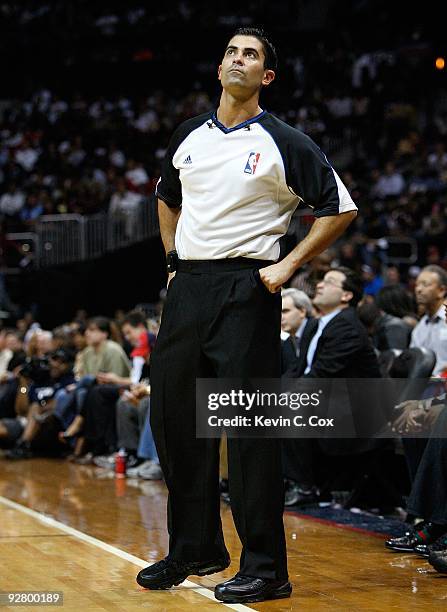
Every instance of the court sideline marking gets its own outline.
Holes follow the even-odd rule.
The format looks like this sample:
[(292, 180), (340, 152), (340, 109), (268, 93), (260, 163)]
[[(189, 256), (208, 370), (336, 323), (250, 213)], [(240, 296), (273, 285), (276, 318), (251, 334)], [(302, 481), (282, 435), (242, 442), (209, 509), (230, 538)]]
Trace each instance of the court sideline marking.
[[(21, 512), (49, 526), (54, 527), (84, 542), (88, 543), (129, 562), (140, 567), (146, 567), (148, 562), (137, 557), (113, 546), (64, 524), (51, 517), (41, 513), (1, 496), (0, 497), (0, 503), (6, 506)], [(234, 610), (241, 612), (253, 612), (253, 609), (241, 604), (225, 604), (216, 600), (211, 590), (204, 587), (201, 587), (189, 580), (185, 580), (182, 585), (222, 606)]]

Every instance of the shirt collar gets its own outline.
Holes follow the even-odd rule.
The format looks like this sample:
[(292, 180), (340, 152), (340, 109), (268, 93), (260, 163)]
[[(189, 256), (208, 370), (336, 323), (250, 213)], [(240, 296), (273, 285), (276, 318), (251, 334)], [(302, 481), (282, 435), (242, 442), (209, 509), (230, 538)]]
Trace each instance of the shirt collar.
[(425, 315), (424, 316), (425, 323), (428, 324), (430, 323), (435, 324), (444, 319), (444, 305), (441, 305), (441, 306), (438, 310), (433, 316)]
[(308, 321), (308, 319), (309, 318), (305, 317), (297, 330), (295, 334), (296, 339), (301, 339), (305, 327)]
[(212, 121), (220, 130), (226, 134), (230, 133), (237, 130), (244, 128), (250, 125), (255, 122), (259, 121), (267, 112), (266, 110), (262, 110), (259, 114), (233, 127), (229, 128), (223, 125), (217, 118), (217, 110), (212, 113)]
[(319, 326), (321, 329), (325, 327), (336, 315), (340, 313), (342, 309), (338, 309), (326, 315), (323, 315), (319, 320)]

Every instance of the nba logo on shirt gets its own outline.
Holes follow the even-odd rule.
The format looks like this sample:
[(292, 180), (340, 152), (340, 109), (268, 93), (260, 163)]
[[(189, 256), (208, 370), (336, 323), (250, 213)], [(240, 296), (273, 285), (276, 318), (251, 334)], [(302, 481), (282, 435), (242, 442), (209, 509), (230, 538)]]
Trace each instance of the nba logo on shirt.
[(244, 173), (250, 174), (254, 175), (256, 170), (257, 165), (260, 157), (260, 153), (251, 152), (249, 155), (247, 162), (245, 166)]

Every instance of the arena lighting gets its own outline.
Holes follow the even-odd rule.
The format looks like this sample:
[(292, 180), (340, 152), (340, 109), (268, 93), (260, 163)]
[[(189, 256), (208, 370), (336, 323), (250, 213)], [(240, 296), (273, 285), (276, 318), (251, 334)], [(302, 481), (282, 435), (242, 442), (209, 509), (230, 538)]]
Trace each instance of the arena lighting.
[(445, 59), (442, 57), (437, 57), (435, 61), (435, 65), (438, 70), (443, 70), (445, 67)]

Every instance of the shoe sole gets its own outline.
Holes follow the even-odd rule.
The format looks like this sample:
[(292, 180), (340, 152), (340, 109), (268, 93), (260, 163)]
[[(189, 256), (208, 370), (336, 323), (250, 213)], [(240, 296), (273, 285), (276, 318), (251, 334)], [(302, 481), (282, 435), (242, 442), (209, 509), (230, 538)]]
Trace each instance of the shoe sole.
[(190, 576), (205, 576), (223, 571), (229, 567), (230, 562), (223, 564), (214, 564), (206, 566), (202, 569), (194, 573), (186, 573), (174, 581), (168, 580), (154, 584), (148, 584), (148, 582), (138, 574), (136, 578), (137, 583), (144, 588), (151, 590), (165, 590), (180, 584)]
[(391, 550), (397, 552), (402, 552), (413, 553), (415, 552), (414, 548), (395, 547), (393, 545), (393, 547), (386, 544), (385, 545), (388, 550)]
[(254, 603), (271, 600), (287, 598), (290, 598), (292, 592), (292, 588), (289, 582), (287, 586), (270, 593), (250, 596), (230, 596), (226, 597), (225, 595), (215, 594), (215, 598), (219, 601), (226, 603)]

